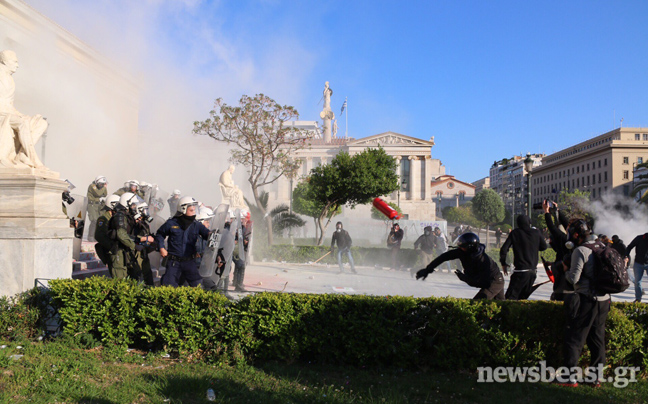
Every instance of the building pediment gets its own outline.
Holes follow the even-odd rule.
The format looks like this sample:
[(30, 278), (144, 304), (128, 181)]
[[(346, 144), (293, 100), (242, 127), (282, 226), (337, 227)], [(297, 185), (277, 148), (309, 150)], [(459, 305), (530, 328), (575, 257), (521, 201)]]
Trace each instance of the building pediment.
[(392, 132), (387, 132), (355, 140), (347, 142), (347, 146), (379, 146), (377, 145), (386, 146), (396, 145), (419, 146), (425, 146), (430, 147), (434, 146), (433, 138), (429, 141), (424, 140)]

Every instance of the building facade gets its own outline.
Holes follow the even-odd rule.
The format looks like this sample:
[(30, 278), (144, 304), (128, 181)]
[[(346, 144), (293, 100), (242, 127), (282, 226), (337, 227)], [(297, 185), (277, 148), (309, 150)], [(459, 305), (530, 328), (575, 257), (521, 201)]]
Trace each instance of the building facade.
[(635, 167), (648, 160), (648, 128), (618, 128), (611, 131), (559, 151), (543, 158), (542, 165), (532, 170), (532, 199), (534, 204), (547, 199), (555, 200), (562, 189), (588, 191), (592, 199), (597, 199), (610, 192), (626, 196), (631, 195)]
[[(359, 139), (345, 138), (333, 138), (327, 143), (320, 137), (312, 140), (310, 147), (297, 151), (293, 157), (302, 162), (297, 178), (293, 180), (283, 177), (266, 189), (270, 193), (269, 205), (290, 204), (291, 191), (301, 179), (307, 176), (311, 169), (320, 165), (329, 163), (339, 152), (344, 151), (352, 155), (357, 154), (368, 148), (382, 147), (388, 155), (393, 156), (397, 161), (400, 180), (400, 189), (385, 198), (389, 202), (398, 204), (406, 217), (412, 220), (432, 220), (437, 218), (436, 210), (437, 195), (432, 190), (432, 183), (438, 177), (445, 175), (445, 169), (440, 160), (431, 158), (431, 149), (434, 145), (434, 137), (428, 141), (393, 132), (386, 132), (380, 134)], [(370, 205), (359, 206), (352, 210), (347, 208), (343, 209), (343, 216), (363, 217), (370, 218)], [(302, 127), (307, 130), (308, 124)], [(311, 126), (317, 124), (313, 122)]]
[(490, 185), (490, 177), (485, 177), (483, 178), (472, 183), (472, 184), (475, 188), (475, 195), (484, 189), (488, 189), (491, 188)]
[(476, 191), (476, 187), (472, 184), (457, 180), (454, 176), (448, 175), (441, 175), (432, 181), (431, 186), (431, 191), (434, 196), (436, 204), (436, 211), (437, 217), (442, 217), (442, 212), (445, 207), (458, 207), (474, 198)]
[[(528, 192), (526, 177), (527, 172), (524, 161), (528, 156), (514, 156), (509, 159), (505, 159), (494, 162), (490, 169), (490, 187), (501, 196), (504, 202), (507, 212), (512, 212), (513, 216), (526, 213), (526, 200)], [(541, 165), (544, 154), (530, 154), (529, 156), (533, 161), (534, 170)]]

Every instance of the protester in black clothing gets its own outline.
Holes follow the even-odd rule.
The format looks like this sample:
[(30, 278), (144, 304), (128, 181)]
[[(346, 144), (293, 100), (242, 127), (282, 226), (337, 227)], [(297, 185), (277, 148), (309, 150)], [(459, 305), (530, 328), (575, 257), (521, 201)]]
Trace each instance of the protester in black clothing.
[(636, 246), (635, 259), (633, 266), (635, 289), (635, 302), (641, 302), (643, 291), (641, 284), (644, 272), (648, 271), (648, 233), (642, 235), (636, 236), (628, 246), (624, 254), (626, 265), (628, 264), (631, 252)]
[[(542, 205), (546, 224), (550, 235), (549, 244), (556, 253), (556, 259), (551, 269), (554, 276), (553, 292), (551, 296), (551, 300), (564, 301), (564, 293), (573, 293), (573, 286), (566, 281), (562, 267), (562, 258), (570, 252), (565, 245), (567, 238), (566, 230), (569, 224), (566, 217), (555, 202), (545, 200)], [(555, 218), (551, 211), (554, 207), (558, 217), (558, 224), (554, 223)], [(566, 231), (562, 231), (558, 226), (560, 225)]]
[(395, 270), (399, 269), (398, 258), (399, 253), (402, 239), (404, 234), (398, 223), (395, 223), (392, 228), (389, 234), (387, 241), (387, 245), (391, 251), (391, 256), (392, 262), (391, 269)]
[(424, 228), (424, 234), (417, 239), (414, 244), (414, 249), (420, 248), (420, 250), (423, 256), (423, 260), (426, 265), (431, 262), (434, 256), (434, 250), (436, 242), (436, 236), (433, 234), (431, 225)]
[[(577, 367), (585, 341), (590, 351), (590, 370), (605, 365), (606, 354), (605, 349), (605, 324), (610, 308), (611, 299), (609, 294), (600, 294), (595, 290), (593, 282), (595, 271), (595, 258), (592, 248), (598, 244), (595, 240), (595, 236), (591, 236), (591, 229), (584, 220), (578, 220), (571, 223), (568, 229), (568, 238), (576, 247), (572, 253), (569, 269), (565, 274), (566, 279), (574, 286), (575, 293), (566, 296), (565, 307), (567, 314), (567, 325), (565, 331), (564, 356), (565, 366), (569, 369)], [(568, 385), (577, 387), (576, 372), (570, 372), (571, 379)]]
[(617, 236), (619, 235), (613, 235), (611, 239), (612, 241), (612, 248), (613, 248), (622, 256), (620, 257), (625, 257), (625, 253), (627, 248), (623, 241)]
[(473, 299), (504, 300), (504, 295), (503, 291), (504, 285), (504, 278), (498, 266), (485, 252), (485, 245), (480, 243), (479, 237), (473, 233), (465, 233), (458, 237), (457, 244), (458, 248), (450, 250), (442, 254), (430, 263), (426, 268), (419, 270), (416, 274), (416, 280), (421, 279), (425, 280), (430, 273), (434, 272), (435, 268), (444, 262), (456, 259), (460, 260), (464, 270), (463, 272), (458, 270), (455, 271), (459, 279), (471, 286), (480, 288), (480, 291), (475, 295)]
[(350, 249), (352, 245), (352, 240), (348, 232), (345, 229), (344, 231), (342, 222), (337, 222), (336, 226), (336, 230), (332, 237), (330, 249), (333, 253), (335, 244), (337, 243), (338, 250), (337, 257), (340, 273), (343, 273), (343, 268), (342, 255), (346, 254), (348, 258), (351, 270), (354, 273), (356, 273), (353, 258), (351, 254)]
[(514, 254), (514, 270), (506, 294), (506, 300), (518, 300), (527, 299), (532, 292), (532, 287), (536, 277), (536, 268), (538, 264), (538, 253), (546, 249), (547, 245), (542, 234), (538, 229), (531, 227), (529, 217), (525, 215), (519, 215), (516, 221), (518, 227), (511, 231), (500, 251), (500, 262), (504, 271), (504, 274), (508, 274), (506, 259), (509, 248), (512, 246)]

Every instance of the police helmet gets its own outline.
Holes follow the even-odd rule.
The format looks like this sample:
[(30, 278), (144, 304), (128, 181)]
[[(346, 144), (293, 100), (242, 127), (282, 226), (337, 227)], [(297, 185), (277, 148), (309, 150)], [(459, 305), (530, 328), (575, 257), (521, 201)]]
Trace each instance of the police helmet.
[(106, 184), (107, 182), (107, 180), (105, 176), (97, 176), (94, 181), (96, 185), (97, 184)]
[(181, 195), (181, 191), (179, 189), (175, 189), (172, 193), (172, 195), (178, 196)]
[(131, 180), (128, 182), (129, 186), (129, 187), (134, 186), (138, 189), (139, 189), (140, 185), (138, 181), (136, 180)]
[(192, 197), (188, 196), (184, 196), (186, 197), (181, 198), (178, 204), (177, 211), (178, 212), (182, 214), (186, 214), (188, 206), (196, 206), (198, 202)]
[(135, 204), (139, 202), (137, 197), (134, 193), (128, 192), (127, 192), (122, 195), (121, 196), (119, 200), (119, 205), (127, 209), (129, 209), (132, 204)]
[(463, 234), (458, 237), (457, 242), (457, 247), (464, 249), (469, 252), (474, 252), (478, 249), (480, 244), (480, 240), (478, 236), (474, 233), (469, 232)]
[(202, 221), (211, 219), (214, 215), (214, 212), (210, 209), (206, 207), (201, 207), (196, 217), (197, 222), (198, 221)]
[(106, 197), (106, 198), (104, 202), (106, 207), (111, 210), (113, 210), (114, 209), (116, 204), (120, 202), (120, 196), (118, 195), (113, 194)]

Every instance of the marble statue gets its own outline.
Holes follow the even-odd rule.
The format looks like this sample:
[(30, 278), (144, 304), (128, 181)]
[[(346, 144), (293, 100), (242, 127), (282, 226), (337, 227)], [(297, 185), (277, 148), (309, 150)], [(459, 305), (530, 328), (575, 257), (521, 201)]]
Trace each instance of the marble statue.
[(36, 153), (35, 145), (47, 129), (49, 123), (40, 115), (30, 116), (20, 113), (14, 106), (15, 84), (12, 76), (19, 66), (16, 54), (9, 50), (0, 51), (0, 167), (29, 167), (41, 169), (46, 169)]
[(229, 209), (242, 209), (249, 210), (249, 209), (245, 202), (242, 190), (236, 185), (234, 183), (232, 176), (235, 170), (235, 165), (230, 165), (228, 169), (223, 172), (220, 177), (219, 183), (223, 199), (223, 203), (227, 203), (229, 200)]
[(330, 142), (332, 137), (332, 125), (331, 121), (336, 117), (331, 108), (330, 104), (331, 100), (331, 96), (333, 92), (329, 85), (329, 81), (325, 82), (325, 87), (323, 93), (324, 104), (323, 109), (320, 113), (320, 116), (323, 120), (323, 137), (325, 142)]

